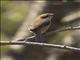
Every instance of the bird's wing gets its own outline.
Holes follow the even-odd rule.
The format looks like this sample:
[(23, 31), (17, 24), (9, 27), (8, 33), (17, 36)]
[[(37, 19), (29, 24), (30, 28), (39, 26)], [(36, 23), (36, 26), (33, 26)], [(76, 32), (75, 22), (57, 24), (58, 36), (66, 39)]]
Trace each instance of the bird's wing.
[(42, 25), (43, 23), (43, 21), (37, 19), (37, 20), (34, 21), (31, 27), (32, 30), (36, 29)]

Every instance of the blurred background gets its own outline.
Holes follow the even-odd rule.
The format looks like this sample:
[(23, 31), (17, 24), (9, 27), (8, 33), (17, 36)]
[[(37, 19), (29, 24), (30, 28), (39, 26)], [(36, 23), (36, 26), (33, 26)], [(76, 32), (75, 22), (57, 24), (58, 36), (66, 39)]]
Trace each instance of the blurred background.
[[(54, 31), (61, 28), (65, 28), (69, 26), (80, 26), (80, 1), (78, 0), (59, 0), (55, 1), (57, 0), (51, 1), (47, 0), (43, 1), (39, 1), (35, 0), (35, 1), (30, 0), (32, 1), (26, 0), (28, 1), (0, 1), (1, 5), (0, 7), (1, 9), (1, 27), (0, 25), (1, 31), (1, 35), (0, 37), (1, 41), (6, 41), (15, 40), (28, 37), (32, 35), (32, 33), (28, 31), (28, 28), (35, 18), (37, 16), (43, 13), (48, 13), (46, 12), (52, 13), (54, 14), (54, 18), (52, 20), (52, 24), (50, 28), (47, 33), (52, 32), (50, 31)], [(74, 52), (66, 50), (54, 48), (49, 47), (35, 46), (23, 46), (16, 45), (12, 46), (0, 46), (1, 50), (0, 54), (1, 56), (1, 60), (80, 60), (80, 52)], [(75, 47), (80, 48), (80, 30), (72, 30), (70, 31), (65, 31), (53, 34), (53, 33), (45, 35), (44, 37), (44, 39), (45, 37), (44, 42), (48, 43), (52, 43), (56, 44), (72, 46)]]

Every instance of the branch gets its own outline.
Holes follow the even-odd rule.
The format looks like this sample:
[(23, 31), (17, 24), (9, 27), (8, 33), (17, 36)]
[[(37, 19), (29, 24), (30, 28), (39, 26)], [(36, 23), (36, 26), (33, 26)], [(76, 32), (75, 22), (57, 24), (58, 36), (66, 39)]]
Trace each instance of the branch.
[(47, 35), (48, 35), (60, 32), (72, 30), (80, 30), (80, 26), (75, 27), (69, 26), (70, 27), (66, 27), (58, 29), (54, 31), (52, 31), (46, 34)]
[[(57, 48), (66, 49), (76, 51), (80, 51), (80, 48), (71, 47), (63, 45), (50, 44), (44, 43), (39, 43), (36, 41), (35, 40), (36, 36), (30, 36), (32, 37), (25, 38), (15, 41), (0, 41), (0, 45), (2, 46), (3, 45), (34, 45), (47, 46)], [(67, 28), (61, 29), (51, 32), (54, 33), (70, 30), (79, 30), (80, 28), (80, 27), (69, 27)], [(30, 41), (31, 42), (26, 42), (26, 41)]]
[(56, 48), (65, 49), (73, 51), (80, 51), (80, 48), (70, 47), (71, 46), (60, 45), (52, 44), (44, 43), (32, 42), (19, 41), (0, 41), (0, 45), (33, 45), (46, 46)]

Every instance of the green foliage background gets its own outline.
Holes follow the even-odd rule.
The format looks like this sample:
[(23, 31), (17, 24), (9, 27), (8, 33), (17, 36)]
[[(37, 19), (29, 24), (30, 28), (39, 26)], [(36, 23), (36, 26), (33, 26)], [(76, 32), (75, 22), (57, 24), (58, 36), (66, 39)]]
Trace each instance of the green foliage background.
[[(3, 0), (5, 1), (0, 1), (1, 5), (0, 3), (1, 7), (0, 5), (1, 9), (1, 27), (0, 25), (1, 29), (1, 33), (0, 31), (1, 35), (0, 38), (2, 41), (5, 40), (12, 40), (12, 39), (15, 34), (17, 30), (25, 19), (26, 18), (29, 11), (29, 7), (30, 8), (27, 1), (26, 2), (24, 1), (7, 1)], [(2, 46), (4, 48), (1, 48), (2, 51), (6, 50), (5, 45), (4, 47)]]

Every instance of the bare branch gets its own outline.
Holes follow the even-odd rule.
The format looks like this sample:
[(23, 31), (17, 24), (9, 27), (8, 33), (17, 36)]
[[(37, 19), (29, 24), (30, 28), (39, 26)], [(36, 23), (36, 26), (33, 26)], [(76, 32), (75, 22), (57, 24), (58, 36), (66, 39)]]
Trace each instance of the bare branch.
[(52, 44), (44, 43), (32, 42), (19, 41), (0, 41), (0, 45), (33, 45), (46, 46), (56, 48), (65, 49), (73, 51), (80, 51), (80, 48), (70, 47), (71, 46), (60, 45)]
[(52, 31), (46, 34), (47, 35), (54, 34), (55, 33), (67, 31), (72, 30), (80, 30), (80, 26), (75, 27), (69, 26), (70, 27), (66, 27), (58, 29), (54, 31)]
[[(73, 51), (80, 51), (80, 48), (77, 48), (63, 45), (50, 44), (46, 43), (39, 43), (35, 41), (36, 36), (35, 38), (35, 36), (30, 36), (32, 37), (25, 38), (15, 41), (0, 41), (0, 46), (5, 45), (33, 45), (46, 46), (57, 48), (70, 50)], [(80, 28), (80, 27), (70, 27), (66, 28), (54, 31), (53, 33), (54, 33), (57, 32), (55, 33), (60, 32), (70, 30), (79, 30)], [(29, 41), (31, 42), (28, 42)]]

